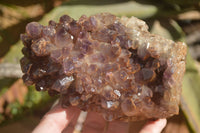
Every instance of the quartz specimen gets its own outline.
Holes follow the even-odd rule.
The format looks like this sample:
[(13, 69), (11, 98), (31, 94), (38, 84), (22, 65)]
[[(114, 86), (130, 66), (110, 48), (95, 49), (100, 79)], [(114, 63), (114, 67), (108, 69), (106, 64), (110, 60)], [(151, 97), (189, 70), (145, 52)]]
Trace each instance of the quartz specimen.
[(148, 27), (143, 21), (133, 17), (129, 18), (125, 17), (120, 18), (108, 13), (102, 13), (88, 17), (84, 15), (77, 21), (67, 15), (61, 16), (58, 23), (49, 20), (49, 26), (43, 26), (36, 22), (29, 23), (26, 27), (26, 33), (21, 35), (21, 39), (24, 45), (22, 51), (24, 55), (20, 62), (23, 73), (23, 80), (28, 85), (35, 84), (37, 91), (48, 91), (50, 95), (60, 94), (63, 107), (76, 106), (85, 111), (93, 111), (101, 113), (105, 119), (109, 121), (114, 120), (127, 120), (132, 121), (153, 118), (165, 118), (179, 113), (179, 105), (181, 90), (181, 82), (184, 74), (185, 68), (186, 45), (180, 42), (176, 43), (172, 41), (148, 32)]

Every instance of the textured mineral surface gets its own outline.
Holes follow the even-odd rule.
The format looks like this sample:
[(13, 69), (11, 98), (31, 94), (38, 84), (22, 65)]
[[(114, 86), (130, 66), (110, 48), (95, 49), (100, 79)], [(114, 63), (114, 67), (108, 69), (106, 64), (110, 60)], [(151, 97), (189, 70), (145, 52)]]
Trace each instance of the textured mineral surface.
[(93, 111), (101, 113), (105, 119), (109, 121), (114, 120), (128, 120), (132, 121), (153, 118), (165, 118), (179, 113), (179, 105), (181, 90), (181, 84), (185, 69), (186, 44), (172, 41), (156, 35), (148, 33), (148, 27), (145, 22), (134, 17), (129, 18), (125, 17), (120, 18), (108, 13), (102, 13), (88, 17), (84, 15), (77, 21), (66, 15), (61, 17), (58, 23), (49, 20), (49, 26), (43, 26), (36, 22), (29, 23), (26, 27), (26, 33), (21, 35), (21, 39), (24, 45), (22, 51), (24, 55), (20, 62), (23, 73), (23, 79), (26, 85), (35, 85), (38, 91), (47, 91), (52, 96), (58, 94), (61, 96), (61, 102), (63, 107), (76, 106), (85, 111)]

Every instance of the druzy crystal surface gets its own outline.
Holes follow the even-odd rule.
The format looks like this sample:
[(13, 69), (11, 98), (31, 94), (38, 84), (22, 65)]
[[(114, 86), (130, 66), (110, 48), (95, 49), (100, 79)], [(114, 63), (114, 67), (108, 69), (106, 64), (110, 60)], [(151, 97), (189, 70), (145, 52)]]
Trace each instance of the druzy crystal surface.
[(88, 17), (84, 15), (77, 21), (67, 15), (61, 16), (58, 23), (49, 20), (49, 26), (43, 26), (36, 22), (29, 23), (26, 27), (26, 33), (21, 35), (21, 39), (24, 45), (22, 51), (24, 55), (20, 62), (23, 73), (23, 80), (28, 85), (35, 84), (37, 91), (48, 91), (50, 95), (60, 94), (61, 98), (62, 107), (76, 106), (85, 111), (93, 111), (101, 113), (105, 119), (109, 121), (114, 120), (139, 120), (153, 118), (165, 118), (179, 113), (179, 105), (181, 90), (181, 82), (184, 74), (185, 68), (186, 45), (180, 42), (176, 43), (157, 35), (152, 34), (148, 32), (148, 27), (145, 22), (134, 17), (129, 18), (125, 17), (120, 18), (108, 13), (102, 13)]

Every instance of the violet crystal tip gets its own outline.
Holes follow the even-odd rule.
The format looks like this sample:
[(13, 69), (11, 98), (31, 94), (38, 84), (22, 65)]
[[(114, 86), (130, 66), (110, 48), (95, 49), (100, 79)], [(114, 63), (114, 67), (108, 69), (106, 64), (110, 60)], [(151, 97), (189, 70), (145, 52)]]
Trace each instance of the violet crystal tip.
[(148, 33), (148, 27), (145, 22), (134, 17), (129, 18), (125, 17), (120, 18), (108, 13), (101, 13), (88, 17), (84, 15), (77, 21), (66, 15), (62, 16), (59, 22), (50, 21), (48, 26), (43, 26), (36, 22), (29, 23), (26, 27), (26, 33), (21, 35), (21, 39), (24, 44), (23, 52), (24, 56), (20, 61), (22, 70), (24, 74), (23, 79), (27, 85), (35, 84), (37, 91), (48, 91), (50, 95), (60, 94), (63, 107), (71, 106), (76, 106), (83, 110), (99, 112), (107, 121), (118, 120), (126, 120), (133, 121), (154, 118), (165, 118), (179, 113), (179, 106), (181, 91), (181, 83), (185, 70), (185, 58), (187, 49), (185, 44), (180, 42), (177, 43), (154, 34)]

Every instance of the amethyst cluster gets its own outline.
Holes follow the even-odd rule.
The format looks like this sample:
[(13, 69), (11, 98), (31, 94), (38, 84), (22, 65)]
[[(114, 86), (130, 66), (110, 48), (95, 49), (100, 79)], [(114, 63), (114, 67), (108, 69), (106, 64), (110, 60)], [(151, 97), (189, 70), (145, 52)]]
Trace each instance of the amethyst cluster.
[(181, 82), (184, 74), (185, 68), (186, 45), (180, 42), (176, 43), (154, 34), (148, 33), (148, 27), (143, 21), (133, 17), (129, 18), (125, 17), (120, 18), (108, 13), (102, 13), (88, 17), (84, 15), (77, 21), (67, 15), (61, 16), (58, 23), (49, 20), (49, 26), (43, 26), (36, 22), (29, 23), (26, 27), (26, 33), (21, 35), (21, 39), (24, 45), (22, 51), (24, 55), (20, 62), (23, 74), (23, 79), (26, 85), (34, 85), (38, 91), (47, 91), (51, 95), (59, 94), (61, 98), (62, 107), (76, 106), (82, 110), (89, 111), (93, 111), (101, 113), (105, 119), (109, 121), (114, 120), (128, 120), (132, 121), (153, 118), (165, 118), (179, 113), (179, 105), (181, 90)]

